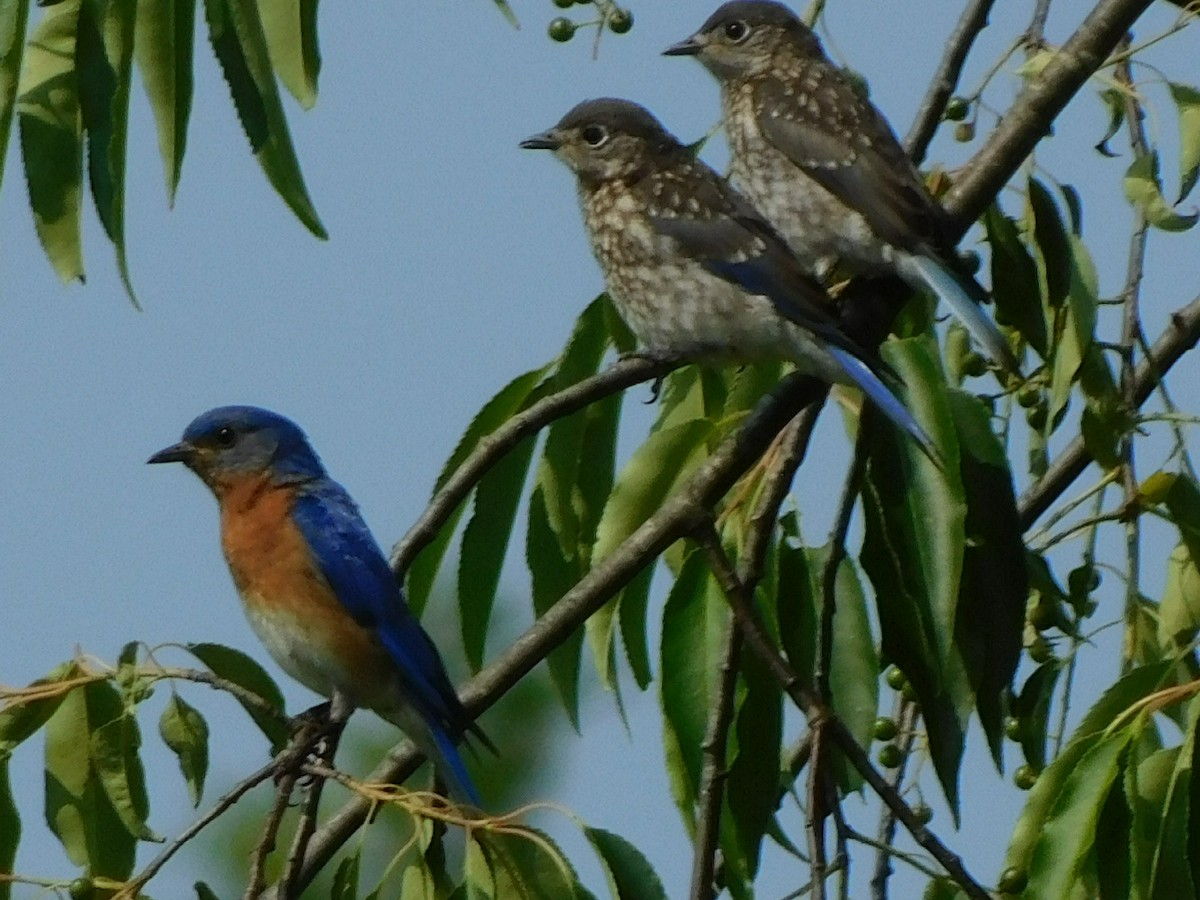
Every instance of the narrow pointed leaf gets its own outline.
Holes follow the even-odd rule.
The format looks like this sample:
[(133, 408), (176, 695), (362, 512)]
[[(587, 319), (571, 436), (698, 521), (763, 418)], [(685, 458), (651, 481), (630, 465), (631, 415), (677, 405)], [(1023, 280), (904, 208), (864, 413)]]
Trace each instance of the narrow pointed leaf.
[(159, 731), (164, 742), (177, 757), (193, 806), (198, 807), (202, 796), (209, 763), (208, 744), (208, 726), (203, 716), (193, 707), (177, 695), (172, 695), (160, 718)]
[[(532, 402), (537, 388), (547, 372), (547, 367), (522, 374), (501, 389), (474, 417), (441, 471), (435, 485), (434, 492), (440, 490), (463, 462), (489, 434), (505, 421)], [(464, 509), (463, 503), (442, 527), (436, 538), (425, 547), (413, 561), (405, 574), (408, 604), (418, 616), (423, 611), (446, 550), (453, 536), (456, 524)]]
[[(690, 473), (706, 454), (706, 440), (713, 430), (710, 421), (694, 419), (653, 433), (634, 453), (618, 477), (597, 528), (593, 560), (600, 561), (614, 550), (658, 509), (677, 484)], [(595, 662), (603, 683), (610, 687), (614, 680), (614, 674), (609, 666), (610, 654), (620, 601), (618, 597), (608, 603), (587, 621), (587, 631)]]
[(1124, 93), (1116, 88), (1111, 88), (1100, 92), (1099, 96), (1105, 105), (1109, 116), (1109, 123), (1104, 135), (1095, 146), (1096, 150), (1103, 155), (1110, 158), (1120, 155), (1109, 148), (1108, 143), (1118, 133), (1122, 126), (1125, 118), (1126, 98)]
[[(533, 606), (536, 615), (541, 616), (578, 582), (581, 575), (577, 560), (564, 559), (561, 546), (550, 523), (543, 492), (538, 485), (531, 495), (526, 541), (526, 558), (531, 577)], [(578, 685), (583, 636), (582, 630), (577, 629), (547, 657), (547, 662), (552, 680), (573, 728), (579, 730), (578, 707)]]
[(1029, 867), (1029, 885), (1021, 896), (1034, 900), (1058, 900), (1070, 896), (1086, 857), (1096, 841), (1096, 825), (1110, 789), (1120, 773), (1123, 756), (1133, 735), (1133, 729), (1125, 728), (1110, 736), (1099, 738), (1077, 761), (1063, 781), (1054, 805), (1044, 824), (1041, 836), (1034, 848)]
[(1179, 112), (1180, 148), (1180, 191), (1175, 204), (1181, 203), (1188, 196), (1195, 185), (1200, 174), (1200, 90), (1190, 85), (1173, 82), (1169, 82), (1170, 92)]
[[(0, 5), (0, 185), (2, 185), (5, 161), (18, 86), (29, 4), (29, 0), (12, 0)], [(0, 888), (0, 898), (4, 889)]]
[(1156, 150), (1138, 156), (1129, 167), (1124, 177), (1124, 187), (1127, 200), (1142, 211), (1150, 224), (1162, 230), (1173, 232), (1185, 231), (1194, 226), (1200, 217), (1200, 213), (1178, 214), (1164, 197), (1159, 176), (1159, 158)]
[(649, 644), (648, 619), (649, 594), (656, 566), (650, 564), (637, 574), (621, 591), (619, 603), (619, 625), (626, 658), (638, 688), (645, 691), (652, 679)]
[(603, 829), (584, 826), (584, 834), (600, 858), (614, 900), (666, 900), (666, 893), (657, 874), (638, 848), (621, 836)]
[(317, 237), (324, 239), (328, 237), (308, 194), (291, 139), (271, 64), (256, 0), (204, 0), (210, 39), (227, 81), (242, 125), (255, 155), (275, 190), (306, 227)]
[(538, 900), (556, 898), (581, 900), (585, 895), (569, 862), (556, 845), (544, 833), (531, 828), (505, 832), (477, 831), (472, 834), (472, 842), (478, 845), (493, 875), (496, 900)]
[[(12, 873), (21, 833), (20, 817), (12, 795), (9, 771), (9, 756), (5, 753), (0, 753), (0, 873)], [(11, 900), (12, 883), (0, 878), (0, 900)]]
[(1042, 305), (1036, 266), (1013, 220), (1004, 215), (998, 206), (992, 205), (985, 214), (984, 223), (988, 242), (991, 248), (991, 283), (998, 316), (1015, 327), (1043, 359), (1049, 359), (1049, 341), (1045, 313)]
[(169, 204), (173, 205), (182, 170), (193, 94), (193, 67), (196, 0), (139, 0), (135, 33), (135, 56), (155, 120)]
[(1001, 768), (1003, 735), (1004, 701), (1021, 656), (1025, 606), (1029, 588), (1025, 562), (1025, 551), (1012, 477), (1003, 447), (990, 428), (990, 415), (978, 397), (958, 390), (949, 393), (958, 438), (962, 479), (967, 501), (965, 528), (967, 536), (958, 601), (955, 636), (975, 698), (976, 707), (997, 767)]
[(343, 858), (336, 869), (330, 894), (330, 900), (358, 900), (358, 892), (359, 872), (361, 860), (361, 847), (360, 850)]
[(286, 744), (289, 734), (283, 697), (276, 683), (260, 665), (241, 651), (214, 643), (191, 643), (185, 647), (220, 677), (236, 684), (256, 695), (277, 711), (279, 715), (272, 715), (256, 706), (248, 703), (242, 703), (250, 717), (271, 742), (272, 752), (276, 752)]
[(76, 36), (81, 0), (67, 0), (47, 9), (27, 45), (19, 87), (17, 109), (24, 166), (36, 229), (45, 254), (61, 279), (67, 282), (84, 279), (81, 239), (82, 167), (83, 148), (77, 72), (75, 68)]
[(1060, 306), (1065, 300), (1071, 284), (1071, 251), (1067, 231), (1056, 203), (1048, 188), (1035, 177), (1028, 180), (1029, 213), (1032, 220), (1032, 229), (1039, 266), (1045, 288), (1045, 294), (1048, 304), (1052, 307)]
[(131, 301), (138, 306), (129, 276), (125, 242), (125, 181), (129, 94), (134, 46), (134, 31), (137, 0), (83, 0), (79, 15), (76, 60), (80, 89), (80, 106), (84, 128), (87, 134), (89, 183), (98, 217), (116, 252), (119, 273)]
[(1062, 319), (1062, 328), (1056, 339), (1050, 389), (1047, 434), (1058, 424), (1084, 360), (1093, 344), (1098, 304), (1098, 278), (1093, 260), (1082, 240), (1071, 234), (1071, 281)]
[(140, 730), (133, 714), (127, 711), (114, 721), (107, 722), (92, 731), (90, 752), (92, 763), (101, 786), (122, 823), (133, 837), (143, 840), (161, 840), (148, 830), (146, 823), (149, 812), (149, 802), (145, 787), (145, 776), (140, 757)]
[[(26, 740), (44, 726), (62, 701), (63, 694), (54, 694), (37, 699), (11, 704), (0, 711), (0, 757), (8, 757), (14, 748)], [(79, 667), (72, 661), (58, 667), (45, 678), (31, 682), (31, 688), (72, 679), (79, 674)]]
[(317, 96), (317, 80), (321, 63), (317, 40), (317, 0), (257, 0), (271, 62), (281, 81), (306, 110), (315, 104)]
[(490, 617), (504, 559), (536, 440), (531, 437), (523, 441), (502, 459), (481, 479), (476, 488), (473, 514), (464, 531), (458, 573), (459, 605), (463, 642), (468, 662), (474, 671), (481, 669)]

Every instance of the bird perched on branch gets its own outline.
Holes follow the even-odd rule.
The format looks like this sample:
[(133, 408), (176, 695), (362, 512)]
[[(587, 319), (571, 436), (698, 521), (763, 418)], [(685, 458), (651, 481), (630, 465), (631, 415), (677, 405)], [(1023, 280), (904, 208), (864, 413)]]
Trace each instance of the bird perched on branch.
[(931, 195), (885, 119), (851, 80), (825, 56), (817, 36), (787, 7), (771, 0), (734, 0), (719, 7), (694, 35), (664, 50), (665, 55), (696, 57), (720, 83), (725, 125), (732, 152), (731, 179), (782, 236), (811, 273), (824, 280), (837, 262), (864, 275), (892, 274), (944, 301), (993, 360), (1014, 373), (1019, 369), (1007, 341), (978, 304), (988, 296), (955, 255), (956, 234), (949, 216)]
[(671, 134), (643, 107), (625, 100), (599, 99), (577, 104), (555, 127), (522, 141), (522, 148), (552, 150), (576, 175), (585, 226), (615, 305), (643, 345), (645, 355), (661, 358), (785, 359), (826, 382), (857, 385), (896, 426), (916, 440), (933, 461), (940, 459), (931, 439), (882, 378), (891, 377), (878, 357), (858, 346), (839, 329), (829, 295), (804, 270), (782, 239), (748, 202)]
[(455, 745), (469, 731), (494, 751), (493, 746), (460, 703), (434, 644), (409, 609), (392, 572), (348, 493), (329, 476), (298, 425), (271, 411), (249, 406), (226, 406), (207, 411), (188, 425), (181, 440), (151, 456), (148, 463), (181, 462), (198, 475), (219, 501), (222, 548), (252, 628), (282, 669), (306, 687), (332, 700), (334, 719), (345, 718), (354, 707), (369, 708), (404, 730), (435, 765), (455, 796), (478, 806), (479, 798)]

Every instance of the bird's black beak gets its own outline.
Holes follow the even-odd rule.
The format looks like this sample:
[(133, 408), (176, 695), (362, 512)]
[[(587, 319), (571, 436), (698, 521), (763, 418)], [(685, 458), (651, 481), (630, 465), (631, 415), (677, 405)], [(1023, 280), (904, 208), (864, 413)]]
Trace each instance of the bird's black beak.
[(194, 449), (189, 442), (179, 442), (163, 449), (154, 454), (147, 460), (147, 464), (154, 464), (176, 462), (188, 462), (192, 457)]
[(554, 151), (560, 148), (562, 142), (556, 135), (553, 129), (534, 135), (521, 141), (519, 146), (524, 149), (541, 149)]
[(669, 56), (694, 56), (699, 54), (703, 49), (701, 44), (697, 39), (695, 35), (674, 44), (662, 51), (662, 55)]

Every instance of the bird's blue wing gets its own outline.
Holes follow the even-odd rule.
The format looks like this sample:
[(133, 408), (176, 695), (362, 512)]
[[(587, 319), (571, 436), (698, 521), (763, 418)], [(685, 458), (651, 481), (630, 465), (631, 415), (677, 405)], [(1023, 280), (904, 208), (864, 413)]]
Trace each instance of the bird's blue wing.
[(388, 564), (350, 496), (337, 483), (327, 480), (299, 492), (293, 510), (293, 519), (306, 540), (319, 567), (339, 601), (359, 624), (375, 631), (402, 676), (422, 714), (459, 735), (470, 722), (458, 700), (436, 647), (408, 608)]

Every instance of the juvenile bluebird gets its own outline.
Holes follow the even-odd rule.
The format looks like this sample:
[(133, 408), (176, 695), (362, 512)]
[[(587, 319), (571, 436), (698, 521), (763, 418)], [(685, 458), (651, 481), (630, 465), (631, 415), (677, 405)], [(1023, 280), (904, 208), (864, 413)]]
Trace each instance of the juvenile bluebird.
[(615, 306), (652, 358), (786, 359), (825, 382), (857, 385), (896, 426), (914, 438), (934, 461), (939, 458), (930, 438), (882, 379), (883, 363), (840, 331), (828, 294), (802, 268), (784, 242), (747, 201), (668, 132), (645, 108), (625, 100), (601, 99), (579, 103), (555, 127), (521, 142), (523, 148), (552, 150), (576, 175), (585, 226)]
[(455, 745), (468, 731), (493, 748), (459, 701), (434, 644), (409, 609), (387, 563), (347, 491), (330, 477), (298, 425), (271, 411), (249, 406), (226, 406), (207, 411), (188, 425), (181, 440), (151, 456), (148, 463), (182, 462), (202, 480), (219, 501), (222, 548), (252, 628), (280, 667), (303, 685), (333, 701), (334, 715), (343, 716), (356, 707), (367, 707), (404, 730), (433, 762), (453, 794), (478, 806), (478, 796)]
[(664, 50), (666, 55), (695, 56), (720, 82), (725, 126), (732, 151), (731, 178), (758, 210), (777, 229), (808, 270), (824, 280), (838, 260), (861, 275), (897, 274), (914, 289), (926, 291), (945, 302), (992, 359), (1015, 373), (1019, 369), (1007, 341), (978, 305), (987, 295), (955, 255), (956, 234), (949, 216), (931, 195), (885, 119), (846, 75), (825, 56), (817, 36), (787, 7), (771, 0), (734, 0), (719, 7), (694, 35)]

